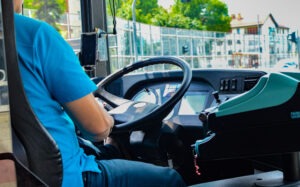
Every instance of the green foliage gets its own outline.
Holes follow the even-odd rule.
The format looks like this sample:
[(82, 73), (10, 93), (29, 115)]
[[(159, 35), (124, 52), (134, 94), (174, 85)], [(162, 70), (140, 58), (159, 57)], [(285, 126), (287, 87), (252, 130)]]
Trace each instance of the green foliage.
[[(187, 3), (182, 3), (181, 0), (175, 0), (174, 4), (170, 10), (166, 10), (162, 7), (157, 5), (157, 0), (136, 0), (136, 21), (153, 25), (170, 27), (201, 30), (215, 31), (228, 32), (230, 29), (230, 22), (231, 20), (228, 14), (228, 10), (227, 5), (219, 0), (192, 0)], [(121, 4), (117, 10), (117, 16), (128, 20), (132, 20), (132, 6), (133, 0), (125, 1), (127, 0), (117, 0)]]
[(45, 21), (51, 25), (58, 30), (59, 30), (59, 28), (56, 23), (60, 18), (60, 17), (66, 10), (66, 1), (64, 0), (47, 0), (43, 1), (39, 0), (26, 0), (24, 3), (24, 7), (30, 9), (36, 9), (35, 14), (34, 16), (39, 19)]
[(203, 25), (204, 23), (207, 27), (207, 30), (214, 31), (223, 31), (228, 32), (230, 29), (230, 23), (231, 19), (229, 15), (228, 17), (228, 9), (226, 5), (218, 0), (211, 0), (209, 4), (207, 4), (206, 10), (203, 17), (204, 18)]
[(228, 32), (230, 29), (230, 23), (231, 19), (229, 15), (228, 14), (228, 10), (227, 5), (219, 0), (192, 0), (188, 3), (183, 3), (179, 0), (177, 0), (172, 8), (171, 12), (175, 14), (181, 14), (192, 19), (195, 19), (199, 21), (203, 25), (202, 29), (210, 31), (217, 31)]
[[(148, 1), (142, 0), (136, 0), (135, 10), (136, 20), (136, 21), (144, 23), (151, 24), (151, 20), (155, 15), (159, 13), (159, 9), (160, 10), (158, 5), (157, 0), (146, 0)], [(123, 0), (120, 7), (117, 11), (117, 16), (128, 20), (132, 20), (132, 8), (133, 0), (131, 0), (127, 1)]]
[(158, 13), (152, 17), (150, 21), (153, 25), (160, 26), (168, 26), (170, 17), (167, 11), (162, 7), (158, 7)]
[(32, 9), (36, 9), (39, 8), (34, 5), (33, 0), (25, 0), (23, 3), (24, 8)]
[[(106, 3), (106, 11), (107, 15), (110, 15), (111, 16), (117, 12), (112, 12), (115, 11), (121, 8), (122, 0), (113, 0), (115, 1), (111, 0), (107, 0), (105, 1)], [(114, 5), (114, 9), (113, 7)]]

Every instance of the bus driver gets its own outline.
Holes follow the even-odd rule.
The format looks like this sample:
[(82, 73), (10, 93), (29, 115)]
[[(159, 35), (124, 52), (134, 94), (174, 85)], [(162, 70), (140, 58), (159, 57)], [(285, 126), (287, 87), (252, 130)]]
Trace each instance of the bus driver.
[[(35, 114), (56, 142), (61, 152), (63, 165), (63, 177), (62, 186), (102, 186), (117, 187), (126, 186), (130, 187), (151, 186), (169, 186), (173, 187), (180, 186), (186, 186), (180, 175), (174, 170), (170, 168), (157, 166), (150, 164), (122, 159), (99, 160), (93, 155), (86, 155), (83, 150), (79, 145), (75, 130), (75, 123), (86, 139), (93, 141), (101, 141), (107, 138), (114, 123), (113, 118), (96, 102), (92, 93), (96, 90), (96, 86), (81, 68), (79, 61), (73, 50), (57, 31), (46, 23), (39, 21), (17, 14), (14, 15), (15, 25), (17, 50), (19, 55), (19, 64), (23, 83), (26, 95)], [(20, 13), (22, 9), (22, 0), (14, 0), (15, 13)]]

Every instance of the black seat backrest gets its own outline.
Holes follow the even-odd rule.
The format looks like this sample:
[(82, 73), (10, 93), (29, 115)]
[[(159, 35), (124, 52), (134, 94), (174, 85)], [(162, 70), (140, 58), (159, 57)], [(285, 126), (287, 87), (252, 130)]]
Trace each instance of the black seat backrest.
[[(61, 186), (62, 182), (62, 164), (61, 155), (56, 143), (36, 117), (29, 104), (24, 91), (18, 65), (18, 57), (16, 49), (14, 26), (13, 0), (1, 0), (3, 19), (5, 51), (7, 64), (7, 76), (9, 96), (9, 104), (10, 108), (12, 129), (24, 147), (26, 154), (29, 170), (46, 184), (49, 186)], [(16, 149), (18, 148), (17, 144), (13, 146), (14, 150), (14, 154), (17, 153)], [(15, 155), (16, 159), (21, 155)], [(19, 182), (18, 186), (21, 186)]]

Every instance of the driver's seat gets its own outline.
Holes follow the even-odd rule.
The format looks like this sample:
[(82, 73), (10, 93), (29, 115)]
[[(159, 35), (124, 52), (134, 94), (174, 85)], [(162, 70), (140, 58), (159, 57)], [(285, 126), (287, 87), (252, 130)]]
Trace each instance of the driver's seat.
[(61, 186), (62, 182), (62, 161), (60, 152), (55, 142), (45, 129), (41, 124), (33, 112), (26, 97), (23, 87), (18, 65), (18, 56), (16, 50), (14, 27), (14, 20), (13, 1), (1, 0), (3, 24), (5, 52), (8, 84), (10, 113), (11, 115), (11, 122), (13, 134), (15, 135), (13, 139), (13, 154), (18, 165), (22, 167), (21, 169), (17, 167), (17, 174), (18, 186), (32, 186), (33, 183), (28, 178), (24, 179), (24, 170), (28, 172), (36, 179), (40, 181), (40, 186)]

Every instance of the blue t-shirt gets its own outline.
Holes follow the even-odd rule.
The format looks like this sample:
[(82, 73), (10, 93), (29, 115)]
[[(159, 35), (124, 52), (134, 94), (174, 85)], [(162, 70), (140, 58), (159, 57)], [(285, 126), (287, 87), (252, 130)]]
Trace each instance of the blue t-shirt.
[(75, 131), (75, 127), (73, 122), (66, 113), (61, 104), (68, 102), (73, 101), (89, 94), (95, 90), (96, 86), (85, 73), (80, 65), (79, 61), (73, 50), (59, 34), (58, 32), (46, 23), (15, 14), (15, 24), (17, 51), (22, 59), (19, 63), (20, 67), (21, 75), (26, 95), (34, 111), (38, 118), (57, 143), (62, 156), (63, 166), (63, 186), (83, 186), (82, 175), (82, 171), (91, 171), (100, 172), (95, 161), (94, 156), (87, 156), (79, 146)]

